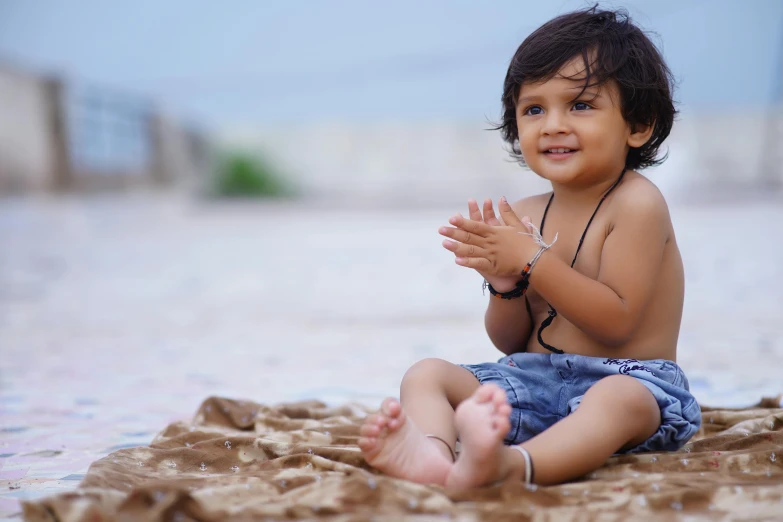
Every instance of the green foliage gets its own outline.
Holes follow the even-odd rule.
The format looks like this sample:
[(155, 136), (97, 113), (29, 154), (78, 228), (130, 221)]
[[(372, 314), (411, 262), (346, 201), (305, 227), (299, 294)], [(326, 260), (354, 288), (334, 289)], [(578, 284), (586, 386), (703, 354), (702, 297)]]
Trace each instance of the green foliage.
[(216, 191), (219, 196), (234, 197), (282, 197), (291, 195), (291, 190), (282, 180), (280, 176), (271, 169), (267, 163), (257, 156), (244, 152), (230, 152), (225, 154), (218, 167)]

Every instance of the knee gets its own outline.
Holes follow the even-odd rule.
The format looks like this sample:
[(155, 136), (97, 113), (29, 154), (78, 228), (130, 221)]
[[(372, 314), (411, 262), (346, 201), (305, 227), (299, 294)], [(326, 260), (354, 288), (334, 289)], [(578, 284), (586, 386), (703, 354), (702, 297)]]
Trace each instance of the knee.
[(408, 369), (404, 375), (401, 384), (401, 389), (416, 387), (423, 385), (437, 385), (442, 381), (442, 377), (446, 370), (452, 364), (441, 359), (433, 358), (428, 358), (417, 362)]
[(602, 379), (592, 386), (585, 395), (583, 402), (600, 404), (604, 407), (610, 407), (618, 416), (651, 419), (660, 418), (660, 410), (656, 400), (652, 394), (643, 384), (633, 377), (622, 375), (613, 375)]

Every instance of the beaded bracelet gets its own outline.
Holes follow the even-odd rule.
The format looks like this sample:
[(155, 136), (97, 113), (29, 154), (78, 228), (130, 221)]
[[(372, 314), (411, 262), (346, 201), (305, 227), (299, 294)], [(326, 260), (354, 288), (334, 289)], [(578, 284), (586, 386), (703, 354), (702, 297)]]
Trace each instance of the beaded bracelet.
[(524, 296), (529, 286), (529, 281), (530, 273), (544, 251), (548, 250), (554, 244), (554, 240), (552, 244), (542, 244), (533, 258), (524, 267), (521, 274), (521, 278), (516, 284), (515, 288), (507, 292), (499, 292), (494, 289), (489, 282), (485, 279), (482, 286), (482, 292), (487, 288), (494, 297), (508, 300), (518, 298)]
[(526, 293), (529, 283), (527, 278), (523, 276), (516, 284), (515, 288), (507, 292), (499, 292), (493, 288), (491, 284), (488, 281), (484, 280), (481, 290), (488, 289), (491, 295), (503, 299), (513, 299), (521, 297)]

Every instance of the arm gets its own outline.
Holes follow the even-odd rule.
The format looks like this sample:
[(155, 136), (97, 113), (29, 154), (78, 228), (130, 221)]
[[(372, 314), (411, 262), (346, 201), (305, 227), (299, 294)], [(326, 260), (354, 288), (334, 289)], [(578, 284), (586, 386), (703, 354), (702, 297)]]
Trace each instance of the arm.
[(526, 298), (522, 298), (510, 300), (499, 299), (494, 296), (490, 296), (487, 310), (485, 314), (485, 328), (490, 339), (499, 351), (507, 355), (525, 350), (527, 343), (532, 331), (532, 322)]
[[(530, 285), (561, 314), (578, 328), (603, 344), (619, 346), (627, 342), (633, 334), (641, 321), (643, 313), (653, 293), (662, 262), (664, 249), (670, 237), (670, 222), (665, 201), (657, 190), (637, 187), (618, 201), (618, 222), (605, 240), (601, 256), (601, 264), (597, 280), (582, 275), (549, 251), (543, 254), (530, 274)], [(465, 219), (457, 214), (448, 221), (457, 228), (442, 227), (439, 233), (454, 240), (444, 243), (445, 247), (456, 254), (455, 261), (458, 265), (476, 269), (495, 276), (508, 277), (520, 273), (526, 263), (540, 248), (529, 235), (519, 233), (528, 230), (529, 217), (520, 220), (505, 199), (501, 199), (500, 210), (506, 225), (490, 227), (482, 223)]]
[[(529, 304), (526, 297), (510, 300), (505, 300), (490, 296), (487, 310), (485, 314), (485, 328), (490, 339), (497, 349), (507, 355), (518, 352), (525, 351), (533, 327)], [(526, 198), (514, 204), (513, 208), (517, 215), (525, 215), (525, 211), (530, 212), (536, 196)], [(511, 290), (514, 286), (506, 287), (500, 287), (493, 285), (498, 290), (504, 292)], [(485, 206), (485, 213), (492, 213), (491, 201), (489, 207)]]
[(664, 249), (670, 234), (668, 210), (662, 196), (657, 191), (641, 190), (628, 194), (626, 200), (621, 203), (617, 223), (606, 239), (601, 256), (601, 263), (597, 280), (582, 275), (556, 256), (546, 252), (531, 273), (530, 283), (560, 314), (585, 333), (604, 344), (620, 346), (630, 339), (641, 321), (643, 313), (652, 295), (661, 266)]

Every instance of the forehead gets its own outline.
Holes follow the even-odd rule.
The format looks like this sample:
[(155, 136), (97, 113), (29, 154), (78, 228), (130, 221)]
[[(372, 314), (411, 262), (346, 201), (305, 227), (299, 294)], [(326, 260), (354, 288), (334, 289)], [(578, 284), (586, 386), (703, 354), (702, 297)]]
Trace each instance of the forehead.
[[(577, 96), (584, 87), (586, 78), (586, 70), (583, 56), (576, 56), (564, 64), (552, 78), (522, 84), (519, 91), (518, 99), (522, 97), (539, 96), (555, 93), (573, 97)], [(612, 99), (617, 88), (612, 80), (594, 87), (587, 91), (592, 95), (608, 94)]]

